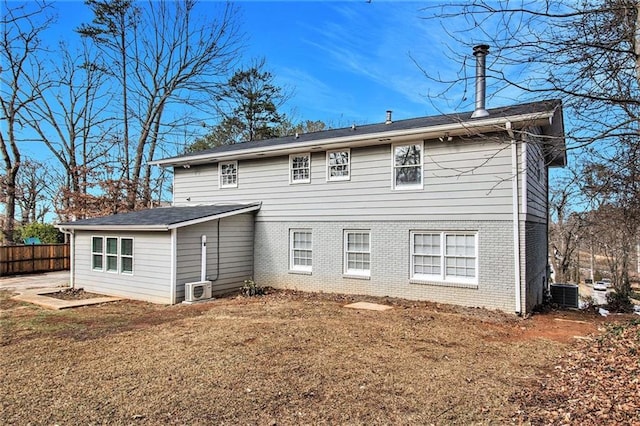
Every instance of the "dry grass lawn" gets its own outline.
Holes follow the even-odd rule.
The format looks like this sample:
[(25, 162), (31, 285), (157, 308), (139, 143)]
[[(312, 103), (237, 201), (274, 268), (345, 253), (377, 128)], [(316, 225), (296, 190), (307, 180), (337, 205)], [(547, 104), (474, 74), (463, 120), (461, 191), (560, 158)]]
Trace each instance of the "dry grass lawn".
[[(0, 424), (15, 424), (438, 424), (503, 423), (511, 421), (518, 408), (510, 398), (516, 390), (550, 369), (550, 363), (571, 346), (572, 335), (597, 331), (593, 322), (557, 321), (549, 315), (527, 320), (489, 311), (398, 300), (287, 292), (275, 292), (266, 296), (253, 298), (232, 297), (196, 305), (162, 306), (126, 301), (62, 311), (49, 311), (0, 296), (1, 321), (0, 372)], [(394, 308), (385, 312), (347, 309), (342, 306), (359, 300), (390, 304)]]

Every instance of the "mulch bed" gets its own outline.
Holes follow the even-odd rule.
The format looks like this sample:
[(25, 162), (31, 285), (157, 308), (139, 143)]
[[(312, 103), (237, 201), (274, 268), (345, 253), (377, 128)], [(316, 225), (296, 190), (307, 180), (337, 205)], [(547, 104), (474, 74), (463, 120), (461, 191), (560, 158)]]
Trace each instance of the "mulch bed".
[(103, 297), (103, 295), (87, 292), (82, 288), (70, 288), (58, 292), (50, 293), (45, 294), (45, 296), (63, 300), (82, 300)]

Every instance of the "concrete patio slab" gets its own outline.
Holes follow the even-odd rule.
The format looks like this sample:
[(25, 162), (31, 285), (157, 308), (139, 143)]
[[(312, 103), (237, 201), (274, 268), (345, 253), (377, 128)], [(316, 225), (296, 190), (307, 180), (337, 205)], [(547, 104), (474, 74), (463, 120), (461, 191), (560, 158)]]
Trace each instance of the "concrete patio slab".
[(367, 302), (357, 302), (355, 303), (349, 304), (344, 306), (345, 308), (360, 309), (379, 311), (384, 311), (392, 308), (391, 306), (383, 305)]

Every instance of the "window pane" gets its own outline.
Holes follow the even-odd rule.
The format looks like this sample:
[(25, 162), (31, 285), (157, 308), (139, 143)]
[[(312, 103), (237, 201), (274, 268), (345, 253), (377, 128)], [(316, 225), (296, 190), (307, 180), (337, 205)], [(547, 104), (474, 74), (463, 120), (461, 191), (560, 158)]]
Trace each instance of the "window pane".
[(123, 257), (122, 260), (122, 272), (125, 273), (132, 273), (133, 269), (133, 258), (129, 257)]
[(421, 165), (421, 145), (409, 145), (407, 146), (396, 146), (394, 150), (394, 154), (395, 166), (417, 165)]
[(395, 178), (396, 186), (407, 185), (420, 184), (421, 180), (421, 175), (422, 171), (421, 166), (416, 167), (396, 167), (395, 172)]
[(103, 241), (102, 237), (93, 237), (92, 240), (92, 251), (95, 253), (102, 253), (103, 247)]
[(117, 265), (117, 256), (107, 256), (106, 260), (107, 270), (111, 272), (116, 271), (118, 270)]
[(103, 266), (103, 256), (100, 254), (96, 254), (98, 255), (93, 255), (92, 260), (93, 258), (93, 269), (97, 269), (102, 270)]
[(117, 254), (117, 238), (107, 238), (106, 245), (106, 253), (109, 254)]
[(132, 256), (133, 254), (133, 239), (128, 238), (125, 238), (121, 239), (121, 255), (126, 256)]

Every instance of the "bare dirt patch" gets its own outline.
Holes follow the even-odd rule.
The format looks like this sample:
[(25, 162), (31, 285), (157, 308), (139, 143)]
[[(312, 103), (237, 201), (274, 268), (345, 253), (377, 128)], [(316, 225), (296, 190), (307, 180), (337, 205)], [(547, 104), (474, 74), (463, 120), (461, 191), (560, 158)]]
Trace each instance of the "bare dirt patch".
[(62, 300), (83, 300), (96, 298), (104, 296), (97, 294), (84, 291), (84, 289), (80, 288), (70, 288), (56, 292), (43, 294), (43, 296), (50, 297)]
[[(558, 321), (523, 320), (499, 312), (393, 299), (275, 291), (267, 296), (251, 298), (232, 297), (194, 305), (162, 306), (126, 301), (62, 311), (48, 311), (35, 307), (9, 306), (1, 317), (0, 371), (4, 372), (0, 392), (0, 423), (65, 424), (280, 424), (484, 424), (517, 421), (523, 403), (514, 397), (515, 390), (535, 385), (557, 359), (575, 344), (573, 339), (547, 335), (535, 331)], [(385, 312), (345, 309), (344, 304), (363, 301), (394, 306)]]

